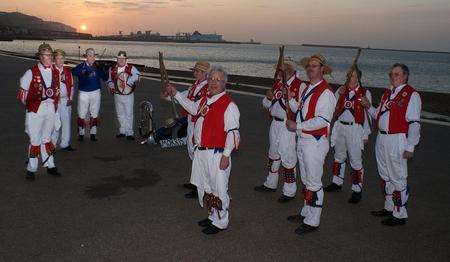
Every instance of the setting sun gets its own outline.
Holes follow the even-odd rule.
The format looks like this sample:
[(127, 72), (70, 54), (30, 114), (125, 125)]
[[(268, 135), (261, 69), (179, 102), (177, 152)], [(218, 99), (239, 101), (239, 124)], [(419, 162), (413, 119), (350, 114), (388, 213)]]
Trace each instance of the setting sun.
[(82, 31), (86, 31), (87, 29), (87, 25), (84, 24), (80, 26), (80, 28)]

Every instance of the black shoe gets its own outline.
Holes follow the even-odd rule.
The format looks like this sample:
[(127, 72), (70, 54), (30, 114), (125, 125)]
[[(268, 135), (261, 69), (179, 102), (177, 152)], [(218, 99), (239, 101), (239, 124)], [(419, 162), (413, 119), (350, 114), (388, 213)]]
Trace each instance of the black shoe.
[(69, 144), (69, 146), (62, 148), (61, 149), (61, 150), (70, 151), (76, 151), (76, 149), (72, 148)]
[(388, 226), (398, 226), (405, 225), (406, 223), (406, 218), (404, 218), (400, 219), (393, 216), (390, 216), (390, 217), (386, 219), (381, 221), (382, 224)]
[(122, 134), (120, 133), (116, 135), (116, 138), (124, 138), (125, 136), (125, 134)]
[(190, 192), (185, 194), (185, 198), (189, 199), (193, 199), (198, 198), (198, 192), (197, 190), (193, 190)]
[(58, 172), (57, 168), (55, 167), (53, 168), (47, 168), (47, 173), (52, 175), (55, 176), (61, 176), (62, 174)]
[(326, 192), (330, 192), (337, 191), (337, 192), (341, 191), (342, 187), (343, 186), (340, 186), (334, 183), (332, 183), (330, 184), (324, 188), (325, 193)]
[(285, 196), (283, 193), (277, 201), (280, 203), (285, 203), (290, 201), (296, 198), (294, 197)]
[(135, 139), (135, 137), (131, 135), (132, 136), (126, 136), (126, 139), (130, 141), (134, 141)]
[(306, 218), (304, 217), (299, 214), (295, 214), (297, 215), (292, 215), (287, 217), (287, 220), (290, 222), (300, 224), (304, 222), (302, 221)]
[(351, 198), (348, 201), (348, 203), (355, 204), (359, 203), (362, 197), (362, 193), (360, 192), (352, 192)]
[(276, 192), (276, 189), (269, 188), (264, 185), (260, 185), (262, 186), (258, 186), (254, 187), (254, 190), (258, 192)]
[(371, 211), (371, 215), (373, 216), (380, 217), (391, 216), (392, 214), (393, 213), (385, 209), (381, 209), (383, 210), (375, 211)]
[(84, 135), (79, 135), (78, 137), (78, 141), (80, 141), (80, 142), (84, 140)]
[(199, 220), (198, 225), (201, 227), (208, 227), (212, 225), (212, 221), (208, 218), (205, 219), (200, 221)]
[(314, 227), (306, 224), (301, 224), (300, 227), (297, 228), (294, 232), (299, 235), (303, 235), (314, 231), (318, 229), (318, 227)]
[(218, 233), (224, 230), (225, 229), (221, 229), (211, 224), (211, 225), (203, 229), (202, 232), (207, 235), (217, 234)]
[(197, 190), (196, 186), (190, 183), (187, 183), (180, 185), (184, 188), (191, 190)]
[(27, 171), (25, 178), (30, 181), (34, 181), (35, 179), (35, 172)]
[(90, 136), (90, 140), (94, 142), (98, 141), (98, 139), (97, 139), (95, 134), (91, 134)]

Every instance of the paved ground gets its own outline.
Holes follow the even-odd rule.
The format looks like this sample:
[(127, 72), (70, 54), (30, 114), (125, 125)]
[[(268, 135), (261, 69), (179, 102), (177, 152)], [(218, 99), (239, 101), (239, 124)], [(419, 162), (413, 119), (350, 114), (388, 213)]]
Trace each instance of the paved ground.
[[(58, 152), (56, 160), (64, 176), (60, 178), (48, 177), (42, 169), (38, 179), (32, 183), (24, 180), (24, 165), (27, 140), (24, 131), (24, 110), (15, 98), (18, 78), (34, 62), (0, 55), (1, 86), (0, 91), (1, 148), (0, 203), (0, 261), (244, 261), (448, 261), (450, 244), (450, 163), (450, 127), (424, 124), (422, 131), (423, 138), (409, 167), (412, 193), (409, 208), (410, 219), (405, 227), (389, 228), (380, 225), (380, 219), (369, 216), (369, 211), (383, 207), (373, 151), (373, 138), (366, 152), (366, 188), (362, 202), (356, 207), (345, 202), (350, 195), (348, 183), (342, 193), (325, 194), (325, 206), (319, 231), (302, 237), (293, 234), (296, 225), (286, 222), (286, 216), (294, 214), (300, 206), (300, 199), (286, 204), (278, 204), (276, 200), (280, 193), (264, 194), (253, 191), (253, 187), (261, 183), (266, 175), (267, 122), (260, 105), (260, 98), (240, 95), (233, 95), (241, 111), (241, 128), (243, 143), (239, 153), (234, 157), (231, 181), (232, 206), (230, 229), (216, 236), (204, 236), (195, 222), (206, 216), (196, 201), (183, 199), (185, 191), (177, 186), (187, 180), (190, 168), (184, 148), (162, 150), (156, 147), (142, 146), (132, 142), (117, 140), (112, 98), (103, 92), (101, 114), (104, 120), (99, 132), (99, 141), (95, 143), (89, 141), (72, 143), (78, 149), (75, 153)], [(159, 83), (147, 79), (137, 92), (137, 102), (149, 97), (155, 103), (158, 121), (170, 115), (170, 107), (158, 99)], [(326, 174), (331, 172), (327, 161)], [(323, 179), (328, 184), (329, 174)]]

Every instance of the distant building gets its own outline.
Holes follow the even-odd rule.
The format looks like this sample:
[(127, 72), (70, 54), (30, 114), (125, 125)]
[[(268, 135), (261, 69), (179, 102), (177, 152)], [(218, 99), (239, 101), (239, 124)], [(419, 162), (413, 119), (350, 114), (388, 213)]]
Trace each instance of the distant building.
[(196, 42), (221, 42), (223, 41), (223, 37), (222, 35), (214, 34), (202, 34), (198, 31), (196, 31), (191, 35), (190, 36), (190, 40)]

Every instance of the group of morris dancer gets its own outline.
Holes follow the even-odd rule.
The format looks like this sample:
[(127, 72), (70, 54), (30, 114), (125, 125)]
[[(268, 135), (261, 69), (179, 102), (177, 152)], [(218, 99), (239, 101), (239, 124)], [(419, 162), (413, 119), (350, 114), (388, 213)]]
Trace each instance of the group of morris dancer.
[[(322, 54), (316, 54), (300, 60), (299, 65), (305, 69), (308, 81), (301, 81), (295, 64), (291, 59), (285, 59), (284, 68), (286, 83), (282, 83), (281, 77), (275, 82), (272, 89), (268, 91), (262, 102), (272, 118), (269, 134), (268, 175), (263, 185), (254, 188), (259, 192), (275, 192), (278, 185), (278, 177), (280, 173), (284, 175), (284, 183), (281, 197), (277, 201), (283, 203), (294, 199), (297, 186), (295, 168), (298, 164), (304, 202), (302, 207), (298, 213), (287, 218), (290, 222), (301, 223), (295, 232), (301, 235), (316, 230), (319, 226), (324, 200), (324, 192), (340, 191), (344, 182), (345, 167), (347, 158), (351, 168), (350, 177), (352, 194), (348, 202), (354, 204), (359, 203), (362, 197), (364, 170), (362, 162), (362, 152), (371, 132), (370, 122), (374, 122), (378, 133), (375, 153), (385, 199), (384, 209), (370, 212), (373, 216), (386, 217), (382, 222), (383, 225), (394, 226), (405, 224), (407, 216), (406, 208), (409, 192), (407, 181), (407, 160), (413, 157), (414, 148), (418, 144), (420, 136), (420, 122), (421, 102), (419, 94), (408, 84), (409, 70), (405, 64), (394, 64), (390, 70), (389, 77), (391, 85), (384, 93), (378, 108), (372, 106), (371, 92), (361, 85), (362, 73), (356, 65), (352, 69), (348, 85), (340, 87), (334, 94), (323, 76), (333, 71)], [(322, 184), (323, 168), (330, 144), (334, 149), (334, 162), (332, 168), (332, 182), (324, 188)], [(296, 115), (293, 121), (293, 111)]]
[[(278, 202), (283, 203), (294, 200), (297, 192), (297, 177), (301, 179), (303, 203), (300, 211), (286, 219), (299, 225), (294, 232), (300, 235), (315, 231), (319, 227), (324, 200), (324, 192), (340, 191), (343, 187), (346, 162), (350, 164), (351, 196), (348, 203), (357, 204), (362, 200), (364, 173), (362, 153), (370, 135), (372, 122), (378, 131), (375, 152), (385, 200), (383, 209), (371, 212), (373, 216), (386, 217), (381, 224), (392, 226), (404, 225), (408, 216), (406, 208), (409, 192), (407, 181), (407, 160), (413, 157), (414, 149), (420, 139), (420, 123), (421, 101), (419, 94), (408, 84), (409, 70), (405, 64), (395, 64), (391, 67), (389, 75), (391, 86), (386, 89), (377, 108), (372, 107), (371, 94), (361, 83), (362, 73), (355, 64), (350, 73), (348, 84), (339, 88), (334, 93), (324, 76), (333, 72), (323, 55), (315, 54), (296, 63), (291, 59), (285, 58), (274, 84), (262, 101), (263, 107), (268, 110), (272, 120), (269, 132), (268, 173), (264, 183), (254, 189), (259, 192), (277, 192), (279, 174), (283, 174), (283, 187)], [(59, 134), (61, 138), (60, 147), (65, 150), (74, 150), (70, 145), (70, 125), (72, 100), (74, 92), (72, 75), (78, 77), (78, 140), (82, 142), (89, 122), (91, 140), (96, 141), (99, 110), (101, 81), (105, 81), (114, 98), (120, 128), (116, 137), (133, 140), (133, 114), (134, 96), (117, 92), (117, 77), (124, 71), (129, 76), (123, 84), (131, 86), (139, 79), (139, 71), (127, 62), (126, 52), (120, 51), (117, 57), (117, 64), (106, 72), (95, 65), (95, 51), (90, 48), (86, 50), (86, 60), (71, 70), (64, 66), (65, 53), (61, 50), (53, 51), (47, 43), (38, 48), (39, 63), (26, 72), (20, 81), (19, 98), (27, 108), (25, 128), (30, 140), (26, 179), (34, 180), (40, 154), (48, 173), (57, 176), (62, 174), (57, 170), (53, 155)], [(188, 90), (180, 91), (173, 85), (167, 83), (160, 96), (166, 100), (175, 100), (183, 109), (188, 118), (187, 137), (188, 156), (192, 161), (190, 183), (183, 185), (191, 190), (185, 196), (189, 198), (198, 198), (200, 205), (208, 209), (208, 217), (197, 222), (204, 234), (216, 234), (228, 228), (229, 220), (230, 197), (228, 193), (228, 184), (231, 171), (231, 153), (238, 148), (240, 142), (239, 123), (240, 113), (236, 104), (226, 90), (228, 74), (221, 66), (211, 66), (207, 61), (198, 61), (192, 69), (196, 81)], [(330, 148), (330, 139), (334, 152), (331, 183), (327, 187), (322, 186), (323, 167)], [(298, 65), (306, 71), (307, 81), (301, 80)]]
[(26, 107), (25, 130), (29, 137), (29, 144), (26, 178), (31, 181), (35, 180), (39, 162), (38, 157), (42, 156), (42, 165), (47, 168), (47, 172), (55, 176), (61, 176), (61, 172), (57, 170), (54, 158), (55, 149), (58, 143), (62, 150), (71, 151), (75, 150), (71, 145), (71, 110), (74, 92), (74, 76), (78, 78), (78, 141), (82, 142), (89, 122), (90, 130), (90, 141), (97, 141), (97, 128), (99, 121), (99, 116), (102, 80), (107, 81), (110, 91), (115, 96), (117, 117), (120, 125), (118, 138), (126, 136), (128, 140), (134, 140), (133, 131), (133, 93), (125, 95), (118, 93), (114, 84), (117, 80), (118, 73), (125, 71), (129, 76), (123, 84), (131, 86), (138, 80), (140, 72), (133, 66), (127, 64), (126, 52), (120, 51), (117, 57), (117, 64), (109, 69), (109, 74), (95, 64), (96, 55), (94, 49), (90, 48), (86, 50), (84, 62), (72, 69), (65, 65), (66, 52), (60, 49), (53, 50), (50, 45), (44, 43), (39, 46), (37, 55), (39, 59), (38, 63), (34, 65), (21, 77), (18, 98)]

